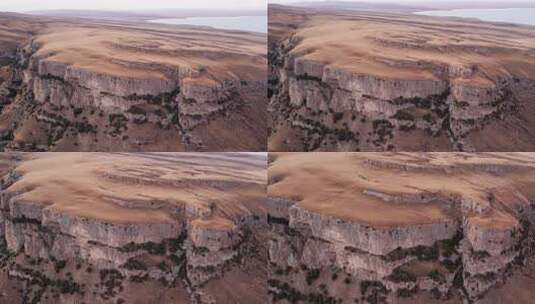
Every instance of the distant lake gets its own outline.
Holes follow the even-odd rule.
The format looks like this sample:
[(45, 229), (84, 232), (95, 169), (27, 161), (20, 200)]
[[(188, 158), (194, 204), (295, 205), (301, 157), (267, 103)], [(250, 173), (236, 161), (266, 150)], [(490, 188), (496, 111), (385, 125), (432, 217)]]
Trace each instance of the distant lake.
[(177, 18), (170, 18), (151, 20), (149, 22), (168, 24), (183, 25), (207, 26), (219, 29), (232, 30), (240, 30), (245, 31), (267, 33), (267, 16), (238, 16), (236, 17), (199, 17)]
[(504, 9), (460, 9), (437, 11), (429, 11), (417, 12), (416, 14), (432, 16), (442, 16), (465, 17), (476, 18), (485, 21), (500, 22), (515, 23), (520, 24), (535, 25), (535, 8), (508, 8)]

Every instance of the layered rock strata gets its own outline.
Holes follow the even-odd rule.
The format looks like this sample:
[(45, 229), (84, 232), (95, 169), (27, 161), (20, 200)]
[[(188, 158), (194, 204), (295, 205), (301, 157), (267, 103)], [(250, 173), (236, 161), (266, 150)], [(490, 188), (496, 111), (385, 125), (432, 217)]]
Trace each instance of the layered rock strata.
[(510, 277), (532, 267), (533, 251), (524, 249), (531, 246), (533, 240), (535, 205), (528, 189), (534, 181), (533, 155), (511, 154), (482, 155), (478, 154), (351, 154), (278, 154), (269, 169), (270, 178), (268, 219), (272, 229), (272, 237), (269, 244), (270, 277), (269, 282), (271, 301), (277, 303), (394, 303), (429, 293), (428, 302), (486, 302), (489, 290), (507, 293), (502, 287)]
[[(276, 6), (272, 8), (274, 34), (270, 38), (270, 67), (271, 151), (380, 151), (393, 150), (416, 151), (426, 150), (437, 151), (499, 151), (508, 149), (504, 141), (483, 142), (473, 134), (490, 134), (498, 128), (512, 136), (518, 132), (511, 124), (520, 117), (528, 117), (521, 111), (531, 111), (527, 96), (533, 96), (535, 83), (529, 46), (535, 41), (528, 28), (508, 28), (491, 24), (436, 20), (429, 18), (394, 16), (377, 16), (361, 14), (308, 13), (303, 10)], [(528, 138), (530, 144), (525, 146), (521, 142), (516, 150), (528, 151), (534, 140), (524, 131), (522, 138)], [(507, 41), (502, 41), (501, 32), (507, 32)], [(477, 32), (479, 38), (471, 37), (472, 31)], [(295, 25), (286, 29), (280, 24)], [(452, 27), (457, 28), (456, 32), (448, 31)], [(529, 130), (532, 124), (525, 124)]]
[[(0, 57), (6, 57), (4, 69), (11, 77), (4, 79), (5, 93), (0, 96), (2, 104), (7, 104), (0, 118), (0, 130), (9, 150), (113, 150), (113, 143), (120, 145), (121, 151), (128, 150), (195, 150), (264, 150), (265, 117), (258, 108), (266, 107), (265, 90), (266, 90), (264, 40), (261, 34), (240, 34), (220, 32), (216, 39), (210, 30), (182, 29), (165, 26), (147, 25), (145, 31), (127, 24), (120, 26), (99, 24), (52, 21), (46, 19), (43, 28), (30, 33), (12, 49), (0, 50)], [(238, 142), (232, 142), (236, 129), (246, 135)], [(0, 23), (8, 23), (14, 16), (0, 16)], [(214, 135), (213, 128), (224, 131)]]
[[(12, 279), (20, 280), (25, 283), (24, 301), (46, 303), (50, 297), (59, 297), (63, 303), (82, 301), (105, 303), (114, 303), (120, 300), (133, 301), (127, 290), (135, 289), (135, 284), (156, 284), (158, 292), (180, 293), (187, 303), (225, 303), (231, 299), (222, 299), (218, 294), (206, 289), (206, 285), (228, 280), (226, 272), (239, 272), (253, 264), (259, 274), (266, 264), (262, 254), (250, 254), (251, 248), (262, 248), (262, 234), (266, 229), (261, 203), (263, 185), (250, 181), (261, 177), (261, 162), (243, 157), (244, 161), (221, 158), (170, 155), (118, 156), (98, 154), (63, 157), (54, 155), (29, 156), (4, 177), (0, 202), (1, 218), (1, 238), (7, 258), (4, 267)], [(66, 183), (62, 194), (71, 202), (56, 200), (57, 195), (51, 195), (50, 201), (39, 199), (46, 192), (55, 188), (53, 180), (50, 184), (37, 176), (45, 174), (56, 161), (63, 161), (84, 168), (65, 174), (76, 181)], [(96, 171), (100, 179), (97, 187), (114, 186), (103, 191), (93, 188), (82, 190), (76, 188), (78, 181), (92, 179), (90, 171)], [(222, 172), (208, 168), (215, 163), (232, 168), (227, 173), (236, 176), (230, 179)], [(210, 179), (173, 179), (193, 171)], [(237, 191), (239, 186), (246, 192), (223, 195), (220, 202), (212, 193), (220, 191)], [(123, 197), (111, 197), (120, 188), (127, 191), (138, 190)], [(225, 201), (231, 197), (236, 200), (247, 198), (248, 209), (239, 203)], [(194, 189), (202, 199), (196, 203), (189, 192), (183, 189)], [(139, 173), (145, 165), (150, 165), (154, 176)], [(243, 184), (239, 175), (242, 169), (249, 182)], [(105, 173), (100, 170), (115, 162)], [(201, 200), (211, 201), (205, 207)], [(184, 190), (172, 190), (169, 186)], [(158, 179), (157, 174), (166, 174)], [(245, 208), (233, 213), (236, 208)], [(248, 299), (256, 302), (263, 299)]]

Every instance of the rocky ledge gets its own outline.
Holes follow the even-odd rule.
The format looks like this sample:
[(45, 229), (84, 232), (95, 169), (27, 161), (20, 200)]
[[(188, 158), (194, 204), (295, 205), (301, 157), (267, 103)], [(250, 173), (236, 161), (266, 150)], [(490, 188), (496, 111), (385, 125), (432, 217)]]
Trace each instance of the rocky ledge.
[[(535, 127), (531, 124), (523, 122), (534, 114), (529, 102), (534, 94), (535, 80), (531, 48), (535, 43), (531, 28), (412, 16), (380, 16), (357, 13), (313, 13), (298, 9), (275, 6), (271, 8), (273, 34), (269, 40), (270, 76), (270, 111), (272, 116), (270, 142), (270, 151), (385, 151), (389, 150), (410, 151), (509, 151), (512, 144), (516, 151), (531, 151), (534, 142), (528, 133)], [(507, 134), (511, 137), (520, 136), (524, 140), (506, 139), (500, 133)], [(494, 142), (480, 138), (495, 136)]]
[[(265, 151), (266, 116), (259, 110), (266, 107), (266, 79), (265, 38), (260, 34), (235, 33), (212, 30), (153, 25), (148, 23), (144, 29), (128, 23), (119, 25), (114, 24), (53, 20), (45, 18), (0, 15), (0, 23), (6, 27), (5, 38), (12, 39), (10, 32), (26, 30), (25, 35), (12, 42), (14, 46), (0, 49), (0, 65), (3, 74), (0, 83), (0, 101), (4, 108), (0, 116), (0, 130), (6, 150), (41, 151), (55, 150), (100, 151), (118, 150), (125, 151), (157, 150), (162, 151), (234, 150)], [(27, 22), (22, 29), (9, 27), (10, 22)], [(236, 140), (235, 131), (247, 135)]]
[(477, 303), (488, 303), (490, 290), (501, 295), (514, 293), (508, 281), (520, 277), (527, 285), (535, 283), (532, 279), (535, 237), (535, 204), (530, 189), (535, 183), (535, 157), (530, 154), (501, 153), (493, 154), (380, 154), (366, 153), (344, 154), (281, 154), (274, 155), (269, 168), (269, 203), (268, 220), (273, 231), (269, 246), (269, 285), (271, 301), (277, 303), (402, 303), (412, 303), (425, 296), (424, 303), (439, 303), (443, 301)]
[(215, 154), (205, 155), (152, 154), (136, 155), (80, 154), (78, 155), (54, 154), (21, 155), (4, 174), (0, 202), (0, 235), (2, 267), (10, 279), (22, 283), (21, 303), (69, 303), (130, 303), (158, 293), (160, 297), (146, 298), (142, 303), (227, 303), (232, 300), (218, 290), (218, 286), (232, 283), (237, 277), (246, 280), (245, 288), (256, 291), (234, 289), (235, 296), (254, 302), (263, 302), (265, 295), (265, 254), (261, 250), (267, 230), (263, 208), (265, 189), (265, 161), (255, 156)]

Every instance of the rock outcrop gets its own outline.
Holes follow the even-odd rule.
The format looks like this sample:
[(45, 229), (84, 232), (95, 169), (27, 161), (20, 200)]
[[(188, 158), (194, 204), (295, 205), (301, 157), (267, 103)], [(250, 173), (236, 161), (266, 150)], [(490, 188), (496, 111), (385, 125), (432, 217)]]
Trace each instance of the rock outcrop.
[[(65, 304), (78, 301), (98, 301), (102, 303), (112, 303), (129, 296), (123, 292), (134, 284), (158, 284), (160, 290), (181, 290), (190, 303), (218, 303), (222, 300), (204, 286), (226, 279), (226, 272), (239, 272), (249, 265), (255, 265), (257, 272), (266, 267), (263, 254), (251, 254), (251, 248), (262, 248), (262, 236), (267, 229), (260, 205), (250, 209), (243, 209), (231, 216), (227, 208), (240, 208), (238, 203), (234, 206), (218, 201), (226, 196), (240, 200), (239, 187), (248, 191), (246, 204), (261, 204), (264, 185), (251, 183), (251, 177), (261, 179), (262, 163), (244, 156), (242, 160), (229, 158), (184, 156), (175, 155), (117, 156), (99, 154), (62, 157), (54, 155), (27, 155), (4, 176), (0, 201), (0, 240), (7, 258), (4, 268), (12, 278), (25, 282), (25, 297), (28, 302), (46, 303), (50, 296), (59, 296)], [(65, 204), (54, 195), (45, 200), (43, 194), (54, 188), (50, 179), (35, 180), (33, 175), (44, 175), (57, 160), (81, 167), (76, 172), (64, 173), (72, 179), (60, 195), (68, 199)], [(228, 172), (235, 175), (231, 179), (223, 172), (207, 170), (213, 181), (189, 181), (184, 173), (195, 169), (199, 174), (216, 163), (235, 167)], [(201, 217), (186, 210), (191, 202), (200, 209), (205, 209), (202, 202), (194, 202), (187, 192), (173, 191), (171, 186), (187, 185), (187, 189), (193, 189), (211, 203)], [(90, 187), (83, 190), (72, 180), (89, 181), (93, 173), (110, 164), (106, 174), (96, 173), (100, 177), (99, 187), (113, 186), (103, 191)], [(140, 170), (148, 164), (153, 172), (168, 172), (166, 177), (139, 178), (126, 172)], [(124, 197), (107, 198), (117, 187), (139, 190)], [(208, 197), (219, 191), (230, 191), (230, 186), (237, 192)], [(240, 171), (248, 180), (248, 184), (241, 184)], [(83, 208), (82, 201), (94, 206)], [(77, 195), (78, 190), (84, 193), (83, 199)], [(34, 194), (36, 182), (40, 190)], [(183, 169), (176, 170), (177, 165)]]
[[(523, 270), (534, 256), (522, 249), (533, 242), (535, 206), (527, 188), (535, 182), (535, 169), (532, 165), (533, 156), (510, 153), (488, 155), (470, 154), (322, 154), (320, 163), (317, 154), (282, 154), (277, 154), (269, 169), (270, 178), (268, 219), (273, 232), (269, 247), (270, 275), (269, 285), (272, 302), (325, 303), (391, 303), (423, 293), (430, 293), (437, 303), (446, 299), (464, 300), (471, 303), (485, 300), (487, 292), (505, 284), (510, 276)], [(462, 201), (479, 196), (476, 190), (482, 194), (480, 204), (487, 204), (487, 208), (466, 208)], [(465, 182), (476, 188), (465, 187)]]
[[(512, 31), (491, 24), (477, 23), (478, 38), (472, 40), (468, 37), (476, 24), (459, 21), (438, 21), (428, 18), (393, 16), (376, 16), (363, 14), (309, 13), (303, 10), (280, 7), (272, 7), (273, 29), (279, 29), (283, 24), (295, 22), (300, 19), (307, 19), (270, 38), (270, 112), (272, 116), (270, 139), (270, 151), (385, 151), (389, 150), (412, 151), (510, 151), (510, 145), (500, 141), (492, 142), (479, 140), (474, 134), (487, 137), (501, 127), (511, 137), (521, 133), (523, 138), (530, 138), (526, 132), (511, 126), (511, 122), (531, 112), (528, 96), (534, 96), (535, 75), (527, 70), (532, 64), (529, 45), (535, 44), (533, 36), (523, 41), (528, 28), (516, 28)], [(506, 57), (513, 56), (526, 65), (524, 71)], [(519, 143), (515, 150), (530, 151), (529, 145)], [(501, 41), (500, 31), (507, 31), (507, 43)], [(447, 27), (457, 27), (459, 32), (450, 33)], [(529, 123), (524, 129), (534, 128)], [(425, 24), (425, 30), (421, 29), (420, 24)]]
[[(145, 31), (125, 25), (120, 27), (105, 24), (95, 25), (88, 22), (64, 22), (45, 19), (44, 25), (17, 42), (16, 48), (0, 50), (0, 57), (5, 57), (4, 71), (11, 76), (5, 78), (0, 89), (0, 102), (5, 105), (1, 117), (0, 131), (6, 143), (6, 150), (66, 150), (99, 151), (117, 150), (126, 151), (154, 150), (163, 151), (206, 150), (263, 151), (265, 147), (266, 116), (258, 109), (266, 106), (265, 54), (260, 51), (264, 40), (262, 35), (244, 33), (242, 37), (233, 33), (220, 32), (217, 39), (210, 40), (214, 33), (206, 30), (184, 29), (148, 24)], [(14, 16), (0, 16), (0, 23), (7, 23)], [(240, 131), (245, 135), (238, 142), (233, 134)], [(83, 41), (85, 35), (91, 35), (93, 44)], [(218, 128), (218, 135), (214, 134), (213, 128)], [(130, 40), (117, 37), (131, 36)]]

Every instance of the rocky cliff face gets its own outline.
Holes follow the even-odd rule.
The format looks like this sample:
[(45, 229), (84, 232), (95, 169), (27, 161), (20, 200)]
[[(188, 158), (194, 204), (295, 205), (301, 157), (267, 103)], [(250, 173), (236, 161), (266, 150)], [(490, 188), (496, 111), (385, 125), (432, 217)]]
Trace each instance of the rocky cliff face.
[[(452, 148), (456, 150), (472, 150), (471, 146), (462, 139), (471, 131), (482, 127), (490, 121), (501, 118), (510, 113), (518, 106), (513, 93), (520, 88), (512, 79), (505, 79), (497, 86), (490, 88), (481, 88), (465, 84), (452, 84), (449, 78), (442, 80), (397, 80), (381, 79), (371, 76), (355, 75), (333, 67), (326, 67), (310, 61), (297, 59), (293, 60), (287, 56), (286, 68), (278, 70), (280, 79), (285, 79), (276, 90), (280, 92), (271, 102), (276, 104), (284, 120), (291, 121), (291, 127), (303, 131), (304, 147), (308, 150), (329, 150), (335, 148), (329, 142), (337, 142), (334, 146), (344, 150), (392, 150), (396, 148), (391, 141), (409, 131), (420, 130), (429, 136), (445, 135), (450, 139)], [(527, 82), (525, 87), (533, 86), (533, 82)]]
[[(367, 16), (308, 15), (303, 10), (297, 16), (306, 15), (308, 20), (282, 35), (270, 39), (270, 69), (271, 147), (271, 151), (378, 151), (397, 150), (466, 151), (483, 150), (493, 151), (506, 149), (498, 142), (484, 144), (469, 134), (492, 132), (496, 125), (502, 126), (519, 115), (519, 111), (526, 110), (526, 95), (532, 96), (535, 82), (533, 74), (520, 72), (501, 55), (508, 52), (520, 57), (528, 56), (529, 50), (485, 45), (475, 41), (473, 46), (465, 48), (447, 45), (449, 39), (465, 40), (467, 34), (453, 34), (429, 20), (408, 20), (404, 18), (375, 18)], [(273, 9), (273, 15), (280, 14), (285, 23), (299, 18), (281, 8)], [(489, 26), (488, 30), (480, 34), (494, 41), (496, 29)], [(355, 38), (353, 43), (340, 35), (326, 33), (344, 32)], [(412, 23), (425, 23), (428, 28), (420, 33)], [(400, 30), (398, 37), (383, 29), (390, 26)], [(483, 56), (494, 57), (494, 64), (486, 66)], [(470, 25), (455, 24), (459, 31), (470, 30)], [(448, 49), (448, 55), (441, 58), (433, 55)], [(468, 55), (470, 59), (459, 60), (455, 53)], [(432, 43), (428, 33), (433, 32), (438, 41)], [(368, 35), (368, 28), (376, 25), (377, 31)], [(338, 26), (331, 21), (341, 19)], [(365, 23), (361, 32), (355, 30)], [(423, 36), (420, 40), (412, 38), (417, 35)]]
[[(163, 222), (131, 222), (126, 218), (119, 222), (79, 215), (54, 206), (54, 202), (46, 203), (24, 199), (24, 193), (29, 190), (13, 190), (13, 185), (25, 178), (14, 169), (4, 175), (0, 203), (0, 242), (2, 246), (1, 256), (3, 267), (11, 279), (22, 281), (24, 285), (24, 303), (51, 303), (59, 298), (62, 303), (96, 302), (101, 303), (115, 303), (119, 301), (133, 301), (139, 284), (150, 286), (156, 283), (158, 292), (180, 294), (179, 298), (152, 298), (145, 303), (158, 303), (162, 301), (175, 301), (193, 303), (227, 303), (231, 299), (223, 299), (205, 286), (227, 279), (226, 273), (241, 271), (248, 267), (257, 267), (256, 274), (266, 265), (262, 252), (262, 236), (266, 230), (264, 217), (259, 214), (249, 214), (237, 217), (233, 220), (215, 217), (206, 213), (201, 217), (187, 212), (184, 204), (159, 203), (154, 210), (168, 210), (173, 217)], [(142, 180), (128, 179), (128, 183), (139, 184)]]
[[(508, 230), (487, 230), (481, 227), (452, 223), (379, 229), (372, 227), (363, 227), (319, 214), (313, 214), (314, 220), (304, 222), (291, 216), (304, 212), (294, 206), (290, 211), (290, 221), (287, 225), (274, 218), (271, 223), (273, 235), (269, 248), (271, 271), (269, 284), (273, 302), (296, 299), (303, 302), (319, 303), (338, 300), (348, 304), (354, 299), (366, 302), (391, 302), (400, 297), (409, 297), (413, 294), (425, 291), (431, 292), (437, 299), (448, 299), (458, 292), (470, 302), (482, 299), (487, 291), (504, 281), (511, 272), (522, 267), (525, 258), (519, 249), (526, 244), (525, 239), (534, 223), (521, 229), (520, 225)], [(377, 288), (377, 292), (368, 293), (367, 284)], [(531, 205), (526, 212), (533, 214), (535, 205)], [(418, 272), (422, 267), (425, 273)], [(310, 213), (305, 211), (309, 218)]]
[[(234, 50), (223, 49), (217, 59), (224, 68), (198, 63), (209, 50), (181, 52), (180, 40), (189, 40), (179, 35), (197, 35), (199, 40), (208, 33), (179, 33), (167, 28), (151, 39), (164, 39), (162, 35), (170, 35), (174, 38), (166, 38), (172, 51), (158, 50), (142, 44), (141, 40), (148, 38), (146, 33), (133, 32), (127, 27), (123, 27), (123, 35), (133, 34), (135, 38), (129, 42), (110, 42), (110, 29), (105, 26), (99, 28), (86, 24), (61, 24), (49, 22), (44, 26), (55, 34), (36, 32), (15, 48), (0, 52), (0, 57), (5, 58), (3, 70), (10, 76), (3, 80), (0, 101), (3, 105), (1, 132), (8, 150), (117, 150), (191, 150), (264, 150), (265, 114), (262, 118), (259, 109), (266, 106), (265, 94), (266, 82), (260, 65), (264, 55), (254, 53), (241, 55), (244, 61), (250, 64), (246, 73), (241, 72), (242, 67), (225, 63), (243, 51), (241, 38), (225, 34), (221, 40), (235, 40)], [(63, 37), (67, 43), (64, 49), (55, 47), (56, 35), (68, 35), (76, 26), (82, 33), (89, 27), (100, 34), (90, 34), (101, 38), (94, 45), (71, 54), (69, 44), (72, 36)], [(238, 130), (248, 135), (243, 137), (241, 143), (225, 138), (225, 132), (218, 138), (211, 130), (215, 125), (230, 134)], [(108, 48), (114, 55), (110, 58), (102, 57), (101, 48)], [(261, 37), (250, 37), (249, 43), (260, 45)], [(86, 65), (81, 63), (95, 58), (93, 63)], [(171, 61), (182, 60), (180, 65)], [(255, 123), (242, 123), (254, 119)], [(141, 58), (137, 62), (131, 58)]]
[[(333, 188), (328, 170), (316, 174), (330, 186), (326, 186), (332, 194), (327, 201), (317, 202), (321, 207), (313, 207), (309, 201), (315, 194), (303, 194), (292, 182), (300, 165), (295, 165), (289, 170), (295, 172), (280, 181), (273, 182), (270, 191), (268, 219), (273, 233), (269, 246), (270, 277), (269, 284), (272, 303), (394, 303), (423, 294), (429, 294), (428, 302), (439, 303), (446, 300), (471, 303), (488, 301), (487, 292), (493, 289), (508, 292), (500, 288), (510, 277), (528, 268), (533, 258), (532, 250), (524, 251), (533, 243), (535, 203), (517, 189), (488, 190), (489, 197), (476, 204), (488, 204), (487, 208), (472, 209), (462, 202), (472, 199), (467, 193), (452, 195), (443, 190), (432, 198), (424, 199), (432, 191), (422, 184), (422, 191), (412, 200), (401, 194), (382, 196), (379, 201), (387, 199), (390, 209), (381, 212), (381, 218), (375, 219), (358, 201), (367, 200), (359, 195), (351, 207), (344, 205), (337, 191), (363, 191), (355, 184), (340, 180), (336, 182), (347, 186), (346, 190)], [(421, 208), (438, 201), (446, 213), (442, 218), (425, 223), (423, 214), (418, 215), (423, 222), (379, 224), (384, 218), (401, 217), (406, 208)], [(398, 171), (394, 167), (396, 156), (390, 155), (383, 161), (374, 162), (374, 170), (393, 170), (400, 179), (410, 178), (412, 170), (438, 170), (431, 165), (421, 164)], [(321, 167), (296, 156), (280, 154), (270, 170), (270, 175), (280, 175), (288, 161), (299, 163), (307, 170)], [(346, 167), (358, 166), (354, 160), (364, 157), (344, 157)], [(441, 161), (442, 166), (447, 166), (450, 174), (459, 168), (454, 163)], [(353, 176), (365, 175), (370, 180), (376, 179), (364, 170), (356, 170)], [(334, 165), (324, 154), (323, 159), (328, 167)], [(285, 189), (291, 189), (297, 200), (290, 198)], [(351, 218), (352, 214), (365, 218), (365, 222)], [(379, 191), (367, 198), (374, 201)], [(509, 211), (502, 213), (502, 206), (509, 206)], [(338, 204), (338, 208), (331, 211), (329, 206)], [(509, 179), (503, 172), (500, 178)], [(508, 166), (494, 165), (502, 169)], [(378, 202), (375, 208), (382, 208)]]

